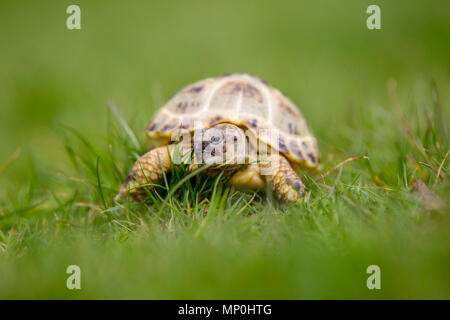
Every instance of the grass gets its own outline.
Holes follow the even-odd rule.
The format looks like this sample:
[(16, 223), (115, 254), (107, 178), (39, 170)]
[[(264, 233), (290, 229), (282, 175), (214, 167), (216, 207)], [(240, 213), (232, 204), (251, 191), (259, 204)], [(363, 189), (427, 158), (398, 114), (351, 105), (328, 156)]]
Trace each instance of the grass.
[[(66, 4), (47, 1), (30, 11), (27, 3), (4, 2), (0, 11), (0, 35), (13, 35), (0, 56), (6, 63), (0, 76), (2, 114), (0, 121), (0, 298), (193, 298), (299, 299), (304, 298), (425, 299), (450, 298), (450, 263), (448, 150), (449, 56), (446, 3), (381, 2), (383, 28), (378, 31), (368, 31), (364, 25), (366, 3), (358, 1), (338, 5), (328, 1), (308, 5), (287, 1), (274, 4), (270, 2), (191, 3), (163, 4), (136, 2), (130, 5), (80, 1), (84, 22), (81, 32), (64, 30)], [(148, 149), (141, 133), (154, 111), (183, 85), (205, 77), (234, 71), (254, 73), (287, 93), (300, 106), (319, 141), (325, 178), (304, 174), (308, 192), (302, 204), (283, 204), (268, 195), (239, 192), (225, 184), (220, 175), (208, 178), (199, 173), (187, 179), (186, 167), (176, 167), (144, 202), (117, 204), (113, 199), (133, 162)], [(66, 268), (73, 264), (81, 266), (82, 290), (66, 289)], [(366, 268), (373, 264), (381, 266), (381, 290), (366, 289)], [(346, 159), (367, 156), (341, 165)]]

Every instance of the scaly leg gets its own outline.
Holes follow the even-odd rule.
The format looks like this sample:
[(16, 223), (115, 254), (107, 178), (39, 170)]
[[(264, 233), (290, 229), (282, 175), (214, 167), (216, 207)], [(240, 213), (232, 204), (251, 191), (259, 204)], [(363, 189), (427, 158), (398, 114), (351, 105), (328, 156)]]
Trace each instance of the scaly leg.
[(272, 163), (273, 169), (273, 174), (266, 179), (271, 180), (273, 190), (278, 198), (285, 201), (292, 202), (299, 202), (304, 195), (304, 185), (299, 177), (295, 171), (294, 171), (289, 162), (282, 154), (272, 160), (275, 163)]
[(164, 146), (156, 148), (148, 152), (138, 159), (130, 171), (124, 184), (120, 188), (119, 193), (116, 197), (115, 200), (126, 199), (129, 197), (133, 200), (135, 200), (146, 193), (145, 188), (140, 186), (148, 184), (159, 184), (163, 177), (163, 172), (168, 173), (171, 167), (171, 158), (174, 152), (175, 146), (173, 145)]

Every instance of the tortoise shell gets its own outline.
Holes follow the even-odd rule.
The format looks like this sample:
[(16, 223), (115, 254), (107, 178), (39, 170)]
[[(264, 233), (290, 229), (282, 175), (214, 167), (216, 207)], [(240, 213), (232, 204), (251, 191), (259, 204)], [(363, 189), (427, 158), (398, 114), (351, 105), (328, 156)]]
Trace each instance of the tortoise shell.
[[(301, 163), (311, 168), (317, 167), (319, 163), (319, 153), (316, 140), (304, 117), (295, 104), (278, 90), (272, 87), (265, 81), (247, 74), (232, 74), (216, 78), (210, 78), (199, 81), (185, 87), (173, 96), (157, 113), (149, 124), (146, 133), (150, 140), (158, 145), (167, 144), (172, 135), (181, 131), (192, 132), (196, 123), (195, 129), (204, 129), (223, 122), (232, 123), (250, 130), (257, 138), (282, 153), (293, 163)], [(278, 135), (278, 143), (270, 140), (268, 132), (274, 129)]]

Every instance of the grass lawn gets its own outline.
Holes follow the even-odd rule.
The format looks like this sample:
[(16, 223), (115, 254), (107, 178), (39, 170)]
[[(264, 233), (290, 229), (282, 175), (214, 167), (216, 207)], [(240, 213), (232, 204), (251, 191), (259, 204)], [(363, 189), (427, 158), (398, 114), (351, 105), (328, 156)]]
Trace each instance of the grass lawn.
[[(0, 299), (33, 298), (265, 299), (346, 298), (381, 299), (450, 299), (450, 282), (449, 151), (450, 89), (450, 3), (446, 1), (245, 1), (138, 1), (120, 2), (80, 0), (82, 30), (66, 30), (66, 9), (73, 1), (4, 1), (0, 3), (0, 88)], [(317, 138), (324, 170), (315, 176), (305, 173), (304, 180), (308, 191), (303, 204), (284, 204), (274, 199), (272, 194), (243, 193), (227, 186), (219, 177), (185, 179), (185, 168), (176, 168), (163, 184), (164, 189), (142, 203), (119, 205), (112, 200), (134, 161), (148, 149), (143, 133), (147, 123), (158, 108), (183, 86), (200, 79), (235, 72), (252, 73), (284, 92), (300, 107)], [(372, 3), (381, 6), (381, 30), (366, 29), (366, 8)], [(67, 266), (78, 265), (81, 269), (81, 290), (67, 290)], [(381, 270), (381, 290), (368, 290), (366, 268), (377, 264)], [(346, 162), (322, 179), (318, 177), (348, 158), (369, 157)], [(116, 106), (117, 115), (106, 106), (109, 100)]]

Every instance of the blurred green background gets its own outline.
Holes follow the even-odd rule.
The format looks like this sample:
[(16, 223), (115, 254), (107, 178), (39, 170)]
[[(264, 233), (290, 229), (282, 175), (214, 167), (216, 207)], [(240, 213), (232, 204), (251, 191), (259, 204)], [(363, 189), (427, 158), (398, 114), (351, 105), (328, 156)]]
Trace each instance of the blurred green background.
[[(367, 154), (373, 156), (372, 169), (391, 185), (400, 184), (404, 176), (395, 150), (405, 150), (404, 141), (398, 139), (388, 85), (396, 82), (398, 103), (406, 116), (425, 117), (424, 113), (411, 111), (411, 106), (426, 108), (433, 104), (432, 82), (436, 83), (443, 115), (441, 121), (448, 123), (450, 94), (450, 1), (440, 1), (253, 1), (41, 1), (3, 0), (0, 4), (0, 166), (19, 148), (20, 155), (0, 176), (0, 196), (3, 213), (17, 210), (19, 194), (33, 182), (33, 198), (49, 198), (67, 187), (58, 178), (59, 173), (74, 174), (75, 170), (66, 154), (61, 125), (73, 127), (95, 145), (107, 150), (109, 113), (106, 103), (111, 100), (136, 133), (140, 134), (155, 111), (173, 94), (183, 86), (203, 78), (236, 72), (249, 73), (261, 77), (287, 94), (301, 109), (318, 139), (325, 167), (346, 157)], [(402, 252), (415, 252), (412, 248), (406, 249), (402, 244), (420, 236), (410, 235), (392, 244), (393, 250), (383, 258), (383, 248), (392, 246), (386, 238), (377, 247), (378, 233), (362, 244), (344, 241), (357, 258), (342, 259), (339, 250), (318, 256), (314, 263), (303, 265), (302, 261), (315, 256), (314, 235), (307, 240), (293, 236), (305, 251), (299, 255), (287, 239), (281, 249), (255, 246), (227, 251), (234, 238), (217, 226), (207, 234), (218, 242), (192, 242), (189, 253), (183, 252), (183, 244), (190, 243), (189, 231), (168, 246), (163, 237), (151, 245), (127, 241), (124, 248), (113, 242), (108, 248), (112, 252), (98, 265), (112, 273), (114, 260), (127, 257), (131, 263), (118, 266), (118, 273), (131, 278), (128, 285), (118, 285), (114, 274), (80, 297), (214, 298), (221, 297), (318, 298), (341, 297), (379, 297), (363, 288), (354, 287), (367, 276), (363, 273), (343, 291), (351, 274), (362, 270), (359, 263), (371, 261), (365, 256), (366, 248), (390, 263)], [(16, 255), (3, 255), (9, 276), (0, 277), (0, 297), (75, 297), (56, 284), (66, 279), (63, 272), (48, 284), (43, 276), (65, 267), (69, 259), (59, 250), (51, 259), (41, 254), (53, 240), (37, 235), (29, 241), (28, 255), (15, 264)], [(408, 279), (407, 275), (388, 275), (398, 286), (387, 291), (386, 297), (421, 297), (421, 287), (425, 297), (449, 297), (448, 221), (435, 238), (419, 249), (423, 258), (411, 268), (421, 268), (420, 275), (432, 279)], [(66, 30), (66, 7), (75, 3), (81, 7), (81, 30)], [(81, 241), (74, 254), (87, 263), (93, 257), (105, 254), (103, 249)], [(371, 3), (381, 6), (381, 30), (368, 30), (366, 9)], [(198, 264), (188, 264), (186, 254), (201, 256), (204, 251), (211, 253), (224, 249), (222, 260), (199, 259)], [(186, 273), (164, 274), (165, 266), (187, 262)], [(149, 267), (155, 270), (143, 277), (156, 285), (150, 293), (139, 280)], [(334, 232), (342, 232), (334, 226), (327, 237), (318, 239), (322, 244), (332, 243)], [(236, 262), (238, 272), (213, 273), (223, 265), (232, 269)], [(302, 272), (312, 275), (308, 283), (294, 281)], [(147, 251), (159, 259), (140, 265)], [(174, 260), (163, 261), (167, 248), (173, 249)], [(357, 242), (363, 231), (358, 231), (347, 238)], [(256, 269), (262, 270), (258, 278), (246, 278)], [(262, 286), (260, 279), (272, 277), (276, 280)], [(289, 258), (277, 265), (277, 253)], [(286, 270), (295, 269), (291, 277), (282, 277)], [(448, 199), (448, 185), (439, 193)], [(334, 261), (335, 270), (330, 273), (326, 266)], [(84, 238), (81, 233), (75, 236), (69, 233), (68, 238)], [(340, 279), (340, 271), (347, 275), (346, 280)], [(20, 271), (27, 280), (22, 283)], [(9, 223), (4, 234), (13, 227)], [(197, 267), (206, 271), (197, 274)], [(408, 281), (420, 281), (411, 286)], [(238, 286), (241, 282), (247, 291)]]

